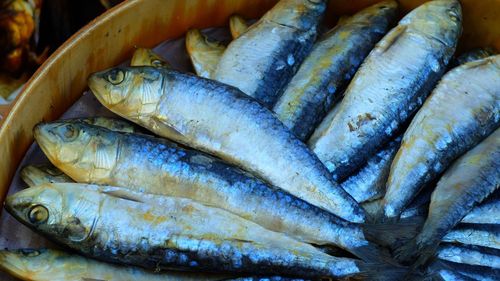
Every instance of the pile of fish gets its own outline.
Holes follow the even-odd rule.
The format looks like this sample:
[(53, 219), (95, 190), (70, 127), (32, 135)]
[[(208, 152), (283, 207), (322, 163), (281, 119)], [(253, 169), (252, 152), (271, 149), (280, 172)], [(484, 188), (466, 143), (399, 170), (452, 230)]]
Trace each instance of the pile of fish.
[(23, 249), (0, 251), (0, 267), (13, 275), (26, 280), (317, 280), (322, 278), (368, 280), (496, 280), (500, 274), (500, 56), (489, 49), (479, 49), (455, 58), (455, 50), (461, 33), (462, 11), (458, 0), (433, 0), (418, 7), (398, 21), (398, 3), (386, 0), (340, 20), (332, 30), (321, 32), (327, 2), (323, 0), (282, 0), (251, 26), (241, 16), (230, 17), (230, 29), (233, 39), (227, 46), (207, 37), (197, 29), (186, 33), (186, 48), (197, 75), (176, 71), (164, 58), (147, 49), (137, 49), (129, 67), (117, 67), (90, 75), (87, 85), (103, 105), (125, 120), (99, 117), (40, 123), (34, 129), (35, 140), (53, 165), (24, 167), (20, 175), (30, 187), (6, 198), (5, 207), (17, 220), (69, 250)]

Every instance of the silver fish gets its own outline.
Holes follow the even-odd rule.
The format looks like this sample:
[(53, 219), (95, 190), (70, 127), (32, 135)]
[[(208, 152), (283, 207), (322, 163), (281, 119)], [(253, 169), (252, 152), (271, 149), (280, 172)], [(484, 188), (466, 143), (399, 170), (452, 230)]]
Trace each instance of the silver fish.
[(194, 148), (210, 153), (239, 166), (265, 180), (272, 185), (280, 188), (313, 205), (321, 208), (351, 222), (363, 222), (365, 218), (363, 211), (354, 199), (332, 180), (331, 175), (318, 158), (277, 119), (273, 113), (237, 89), (219, 82), (181, 73), (173, 70), (147, 67), (136, 67), (132, 68), (116, 68), (93, 74), (89, 79), (89, 86), (100, 102), (115, 113), (147, 128), (159, 135)]
[(40, 185), (46, 183), (53, 183), (74, 182), (71, 178), (55, 167), (51, 165), (28, 165), (23, 167), (20, 173), (22, 180), (30, 186), (30, 187)]
[(447, 233), (441, 240), (443, 242), (453, 243), (457, 243), (469, 245), (473, 245), (490, 248), (496, 249), (500, 249), (500, 225), (478, 224), (460, 224), (452, 230)]
[(391, 163), (399, 147), (401, 139), (399, 136), (397, 139), (391, 142), (383, 149), (375, 154), (375, 156), (371, 157), (368, 161), (360, 170), (339, 185), (347, 192), (359, 203), (378, 199), (384, 196), (385, 192), (385, 186), (389, 173)]
[(425, 3), (407, 14), (373, 49), (357, 72), (346, 90), (339, 110), (322, 136), (314, 142), (308, 142), (311, 148), (334, 176), (334, 180), (341, 181), (357, 169), (372, 155), (395, 135), (419, 107), (442, 74), (455, 49), (461, 29), (461, 4), (455, 0), (438, 0)]
[(445, 260), (457, 263), (484, 266), (495, 268), (500, 268), (500, 250), (481, 247), (466, 245), (445, 244), (440, 246), (436, 254), (436, 257), (442, 260)]
[(210, 281), (221, 280), (225, 276), (196, 273), (168, 272), (160, 273), (153, 273), (137, 267), (123, 266), (98, 261), (78, 255), (50, 249), (22, 249), (18, 250), (0, 250), (0, 268), (17, 278), (22, 280), (51, 281)]
[(314, 129), (332, 107), (333, 103), (339, 98), (345, 85), (352, 77), (364, 59), (382, 37), (388, 30), (396, 17), (398, 4), (394, 1), (383, 1), (367, 8), (357, 13), (325, 34), (315, 45), (287, 86), (284, 89), (283, 93), (274, 106), (273, 110), (281, 121), (301, 140), (307, 140)]
[(236, 87), (246, 94), (255, 98), (268, 108), (272, 107), (280, 95), (284, 86), (288, 83), (301, 63), (310, 51), (317, 34), (317, 27), (326, 8), (326, 0), (281, 0), (258, 21), (251, 26), (248, 30), (230, 43), (221, 58), (213, 77), (216, 80)]
[(459, 156), (473, 147), (497, 128), (500, 124), (500, 55), (468, 63), (453, 69), (444, 76), (412, 121), (405, 133), (401, 146), (392, 164), (387, 186), (387, 190), (384, 200), (384, 216), (390, 218), (398, 216), (404, 208), (418, 192), (422, 186), (432, 180), (441, 173)]
[(206, 78), (211, 78), (213, 75), (222, 55), (227, 47), (218, 42), (213, 40), (209, 40), (208, 37), (201, 33), (201, 31), (197, 29), (190, 29), (186, 34), (185, 42), (187, 51), (195, 71), (197, 75)]
[(244, 18), (238, 15), (232, 15), (229, 19), (230, 34), (231, 33), (233, 39), (235, 39), (248, 30), (249, 26)]
[(478, 145), (455, 161), (446, 172), (442, 176), (432, 194), (429, 209), (429, 213), (422, 229), (415, 239), (405, 246), (398, 250), (397, 256), (402, 260), (411, 260), (415, 255), (419, 256), (419, 263), (424, 263), (434, 252), (440, 239), (460, 221), (474, 206), (482, 201), (490, 194), (500, 187), (500, 129), (498, 129)]
[(268, 185), (237, 168), (218, 159), (197, 151), (184, 149), (175, 144), (162, 139), (142, 135), (122, 134), (76, 122), (63, 121), (38, 125), (34, 130), (35, 139), (50, 160), (78, 182), (117, 186), (122, 186), (138, 191), (192, 199), (205, 205), (221, 208), (273, 231), (284, 233), (300, 241), (323, 246), (338, 246), (365, 260), (379, 259), (376, 246), (367, 241), (358, 225), (348, 223), (327, 212), (313, 206), (299, 199)]
[(497, 189), (494, 193), (480, 204), (472, 209), (461, 221), (461, 223), (486, 224), (500, 224), (500, 189)]
[(150, 269), (163, 270), (173, 269), (191, 271), (210, 271), (261, 274), (288, 274), (307, 277), (333, 277), (337, 278), (362, 276), (368, 274), (394, 276), (401, 273), (403, 269), (366, 264), (358, 260), (330, 256), (310, 245), (292, 239), (283, 234), (267, 230), (254, 223), (217, 208), (208, 207), (191, 200), (177, 197), (159, 196), (132, 191), (125, 188), (67, 183), (57, 183), (28, 188), (6, 198), (6, 208), (14, 217), (31, 228), (60, 243), (84, 254), (101, 260), (139, 266)]
[(144, 48), (137, 48), (134, 52), (133, 56), (130, 63), (131, 66), (144, 66), (165, 67), (171, 67), (170, 63), (150, 49)]

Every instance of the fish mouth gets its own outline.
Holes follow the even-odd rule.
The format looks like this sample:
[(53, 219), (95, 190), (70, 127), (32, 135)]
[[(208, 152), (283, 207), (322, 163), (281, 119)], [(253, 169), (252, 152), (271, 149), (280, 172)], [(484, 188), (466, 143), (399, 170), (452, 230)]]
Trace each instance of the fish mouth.
[(46, 156), (47, 155), (51, 160), (55, 159), (55, 158), (52, 152), (57, 150), (57, 146), (59, 139), (56, 133), (52, 129), (54, 124), (43, 123), (39, 123), (34, 127), (33, 131), (34, 137), (37, 143), (40, 147)]

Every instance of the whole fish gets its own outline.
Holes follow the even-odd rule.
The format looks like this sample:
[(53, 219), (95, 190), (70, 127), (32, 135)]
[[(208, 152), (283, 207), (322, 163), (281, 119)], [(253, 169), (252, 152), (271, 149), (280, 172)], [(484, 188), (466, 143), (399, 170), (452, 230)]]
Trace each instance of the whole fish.
[(225, 46), (218, 42), (209, 40), (208, 37), (203, 34), (197, 29), (190, 29), (186, 34), (185, 42), (187, 51), (195, 71), (197, 75), (206, 78), (212, 78), (220, 59), (226, 48)]
[(282, 95), (272, 109), (281, 121), (301, 140), (307, 140), (314, 129), (332, 107), (333, 103), (339, 98), (345, 85), (352, 77), (364, 59), (383, 35), (387, 32), (396, 17), (398, 4), (392, 0), (378, 3), (359, 12), (331, 30), (315, 43), (311, 52), (300, 66), (297, 72), (285, 88)]
[(486, 224), (500, 224), (500, 189), (497, 189), (494, 193), (480, 204), (472, 209), (461, 221), (461, 223)]
[(375, 154), (375, 156), (371, 157), (365, 165), (356, 173), (340, 184), (341, 187), (347, 192), (359, 203), (378, 199), (384, 196), (385, 192), (385, 186), (387, 178), (388, 177), (391, 163), (399, 147), (401, 138), (399, 137), (392, 141), (383, 149)]
[(490, 248), (496, 249), (500, 249), (500, 225), (480, 224), (460, 224), (449, 232), (442, 238), (442, 242), (455, 243), (459, 243), (469, 245), (473, 245)]
[(436, 257), (442, 260), (445, 260), (457, 263), (484, 266), (495, 268), (500, 268), (500, 250), (482, 247), (466, 245), (445, 244), (445, 245), (440, 246), (437, 252)]
[(500, 186), (500, 129), (497, 129), (481, 143), (455, 161), (443, 175), (439, 181), (431, 197), (428, 216), (422, 229), (416, 237), (405, 246), (398, 250), (398, 255), (401, 260), (411, 260), (415, 255), (419, 256), (420, 263), (422, 264), (429, 258), (430, 258), (436, 249), (439, 241), (450, 230), (476, 205), (482, 201)]
[[(497, 281), (500, 275), (500, 271), (499, 269), (482, 266), (464, 264), (445, 261), (440, 260), (439, 263), (444, 265), (447, 268), (456, 272), (473, 280), (480, 281)], [(469, 280), (465, 279), (457, 279), (460, 280)]]
[(147, 67), (136, 67), (132, 68), (116, 68), (92, 74), (89, 80), (89, 86), (99, 101), (113, 112), (147, 128), (159, 135), (191, 147), (210, 153), (239, 166), (265, 180), (272, 185), (280, 188), (311, 204), (321, 208), (352, 222), (363, 222), (365, 217), (363, 211), (354, 199), (332, 180), (331, 175), (317, 157), (279, 121), (273, 113), (237, 89), (219, 82), (181, 73), (173, 70)]
[(221, 275), (216, 275), (175, 272), (153, 273), (137, 267), (123, 266), (102, 262), (84, 257), (76, 254), (71, 254), (57, 250), (45, 249), (21, 249), (17, 250), (0, 250), (0, 268), (13, 276), (22, 280), (51, 281), (170, 281), (199, 281), (219, 280), (225, 277)]
[(132, 191), (125, 188), (67, 183), (43, 185), (26, 189), (7, 197), (5, 206), (8, 212), (21, 222), (51, 239), (91, 257), (106, 261), (140, 266), (158, 271), (172, 269), (191, 271), (210, 271), (261, 274), (288, 274), (307, 277), (336, 277), (334, 278), (373, 276), (396, 277), (404, 269), (363, 263), (358, 260), (330, 256), (310, 245), (294, 240), (283, 234), (267, 230), (254, 223), (220, 209), (206, 206), (184, 198), (151, 195)]
[(40, 185), (46, 183), (55, 183), (74, 182), (71, 178), (55, 167), (51, 165), (28, 165), (23, 167), (20, 173), (22, 180), (30, 186), (30, 187)]
[(486, 47), (484, 48), (476, 48), (462, 54), (454, 59), (450, 64), (451, 67), (455, 67), (469, 62), (485, 58), (496, 54), (498, 52), (495, 52), (492, 48)]
[(442, 79), (414, 118), (406, 131), (400, 148), (392, 164), (390, 174), (387, 183), (387, 190), (384, 200), (384, 217), (391, 218), (399, 215), (405, 207), (418, 192), (422, 186), (432, 180), (440, 174), (459, 156), (474, 146), (500, 126), (500, 55), (464, 64), (448, 72)]
[(131, 66), (143, 66), (166, 67), (171, 67), (170, 63), (169, 63), (164, 59), (153, 51), (153, 50), (145, 48), (137, 48), (134, 52), (133, 56), (130, 63)]
[(38, 125), (34, 130), (35, 139), (50, 160), (71, 177), (78, 182), (117, 186), (122, 186), (138, 191), (192, 199), (205, 205), (221, 208), (273, 231), (284, 233), (298, 240), (312, 244), (340, 247), (365, 260), (382, 259), (377, 254), (377, 247), (366, 240), (359, 225), (348, 223), (327, 212), (313, 206), (299, 199), (268, 185), (237, 168), (218, 159), (197, 151), (184, 149), (168, 141), (143, 135), (123, 134), (77, 122), (61, 121)]
[(309, 53), (317, 35), (317, 29), (326, 8), (326, 0), (281, 0), (258, 21), (251, 26), (248, 30), (230, 43), (222, 56), (214, 74), (213, 78), (223, 83), (237, 87), (244, 93), (255, 98), (265, 106), (271, 108), (279, 97), (283, 89), (295, 73), (298, 67)]
[(328, 129), (314, 142), (308, 142), (311, 148), (331, 172), (337, 181), (341, 181), (355, 170), (395, 135), (419, 107), (442, 74), (455, 49), (461, 29), (461, 4), (455, 0), (438, 0), (428, 2), (418, 7), (405, 16), (376, 46), (364, 61), (347, 88), (338, 112), (327, 127)]
[(239, 15), (232, 15), (229, 19), (230, 34), (231, 33), (233, 39), (235, 39), (248, 30), (249, 26), (244, 18)]

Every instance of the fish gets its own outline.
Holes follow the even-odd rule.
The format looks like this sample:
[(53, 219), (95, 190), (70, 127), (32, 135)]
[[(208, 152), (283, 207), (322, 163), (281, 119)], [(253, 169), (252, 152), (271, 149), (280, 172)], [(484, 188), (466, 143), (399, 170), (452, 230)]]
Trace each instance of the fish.
[(455, 161), (442, 176), (431, 196), (428, 215), (422, 229), (414, 239), (404, 246), (397, 250), (396, 256), (399, 260), (408, 261), (417, 256), (419, 264), (424, 264), (434, 253), (441, 239), (476, 205), (481, 202), (497, 189), (500, 185), (500, 129), (498, 129), (475, 147)]
[(444, 76), (412, 120), (404, 135), (401, 146), (393, 161), (387, 183), (387, 190), (384, 200), (384, 212), (383, 216), (390, 219), (400, 214), (403, 209), (419, 191), (423, 185), (434, 179), (439, 175), (458, 157), (473, 147), (500, 126), (500, 55), (467, 63), (450, 71)]
[(498, 188), (494, 193), (480, 204), (473, 208), (461, 221), (461, 223), (486, 224), (500, 224), (500, 191)]
[(310, 245), (294, 240), (283, 234), (267, 230), (254, 223), (220, 209), (206, 206), (189, 199), (148, 194), (132, 191), (127, 188), (70, 183), (54, 183), (25, 189), (7, 197), (5, 203), (6, 210), (18, 220), (35, 231), (86, 256), (109, 262), (138, 266), (159, 272), (163, 270), (206, 271), (215, 271), (223, 273), (286, 274), (310, 278), (323, 277), (345, 278), (349, 277), (376, 276), (375, 280), (392, 276), (397, 279), (407, 268), (370, 264), (355, 259), (330, 256)]
[(30, 187), (40, 185), (44, 183), (55, 183), (74, 182), (71, 178), (55, 167), (51, 165), (28, 165), (23, 167), (20, 173), (22, 180), (30, 186)]
[(385, 186), (389, 173), (391, 163), (399, 147), (401, 138), (399, 137), (392, 141), (383, 149), (370, 158), (366, 164), (356, 173), (340, 184), (341, 187), (348, 193), (359, 203), (370, 201), (383, 197), (385, 193)]
[(445, 244), (440, 246), (436, 254), (437, 259), (445, 260), (457, 263), (490, 267), (493, 268), (500, 268), (500, 250), (468, 245)]
[(124, 68), (118, 67), (92, 74), (88, 80), (89, 87), (100, 102), (113, 112), (152, 131), (158, 135), (190, 147), (209, 153), (238, 166), (262, 179), (271, 185), (279, 188), (315, 206), (323, 209), (351, 222), (362, 223), (365, 218), (365, 214), (357, 202), (334, 181), (330, 173), (314, 154), (281, 123), (272, 112), (264, 107), (254, 99), (244, 94), (236, 88), (216, 81), (178, 72), (174, 70), (145, 67)]
[(19, 249), (15, 250), (0, 250), (0, 268), (13, 276), (22, 280), (51, 281), (166, 281), (170, 280), (175, 281), (196, 281), (194, 280), (206, 281), (219, 280), (226, 277), (223, 275), (214, 275), (197, 273), (177, 272), (168, 272), (158, 273), (150, 272), (138, 267), (124, 266), (102, 262), (79, 255), (52, 249)]
[(171, 64), (159, 55), (152, 50), (147, 48), (136, 48), (130, 63), (131, 66), (143, 66), (166, 67), (171, 67)]
[(186, 149), (166, 140), (143, 135), (124, 134), (78, 122), (61, 120), (37, 125), (34, 130), (35, 139), (50, 161), (78, 182), (125, 187), (137, 191), (153, 194), (188, 198), (209, 206), (220, 208), (258, 224), (272, 231), (283, 233), (297, 240), (311, 244), (332, 247), (339, 247), (365, 260), (380, 260), (383, 254), (376, 245), (366, 240), (360, 225), (348, 223), (329, 213), (271, 186), (230, 164), (195, 150)]
[(246, 21), (242, 16), (235, 14), (236, 15), (232, 15), (229, 19), (229, 26), (231, 35), (233, 39), (233, 40), (237, 38), (242, 34), (248, 30), (249, 26)]
[(441, 240), (443, 242), (453, 243), (457, 243), (469, 245), (473, 245), (495, 249), (500, 250), (500, 225), (486, 224), (460, 224), (452, 230), (447, 233)]
[(476, 48), (466, 52), (462, 54), (457, 57), (450, 63), (450, 67), (453, 68), (460, 65), (473, 61), (485, 58), (486, 57), (492, 56), (496, 54), (495, 50), (489, 47), (486, 47), (482, 48)]
[(206, 78), (210, 78), (212, 77), (219, 62), (226, 48), (223, 44), (214, 40), (211, 40), (198, 29), (191, 29), (186, 33), (185, 42), (187, 51), (195, 71), (197, 75)]
[(335, 101), (339, 99), (347, 83), (352, 77), (365, 58), (375, 45), (389, 29), (397, 14), (398, 3), (394, 1), (383, 1), (367, 8), (357, 13), (322, 36), (319, 41), (315, 43), (310, 53), (305, 59), (294, 76), (284, 89), (282, 94), (272, 109), (281, 121), (301, 140), (307, 140), (315, 128), (330, 110)]
[(328, 125), (318, 125), (329, 128), (314, 142), (309, 142), (309, 146), (330, 171), (336, 181), (342, 181), (364, 163), (372, 155), (385, 144), (398, 134), (401, 129), (417, 110), (443, 73), (455, 50), (461, 30), (461, 6), (457, 0), (439, 0), (427, 2), (408, 13), (372, 50), (354, 76), (344, 93), (343, 99), (338, 112)]
[(266, 107), (271, 108), (279, 97), (284, 87), (290, 80), (302, 62), (310, 51), (318, 33), (318, 26), (326, 9), (326, 0), (281, 0), (258, 21), (251, 26), (248, 30), (230, 43), (220, 59), (212, 78), (223, 83), (239, 88), (242, 92), (256, 99)]

